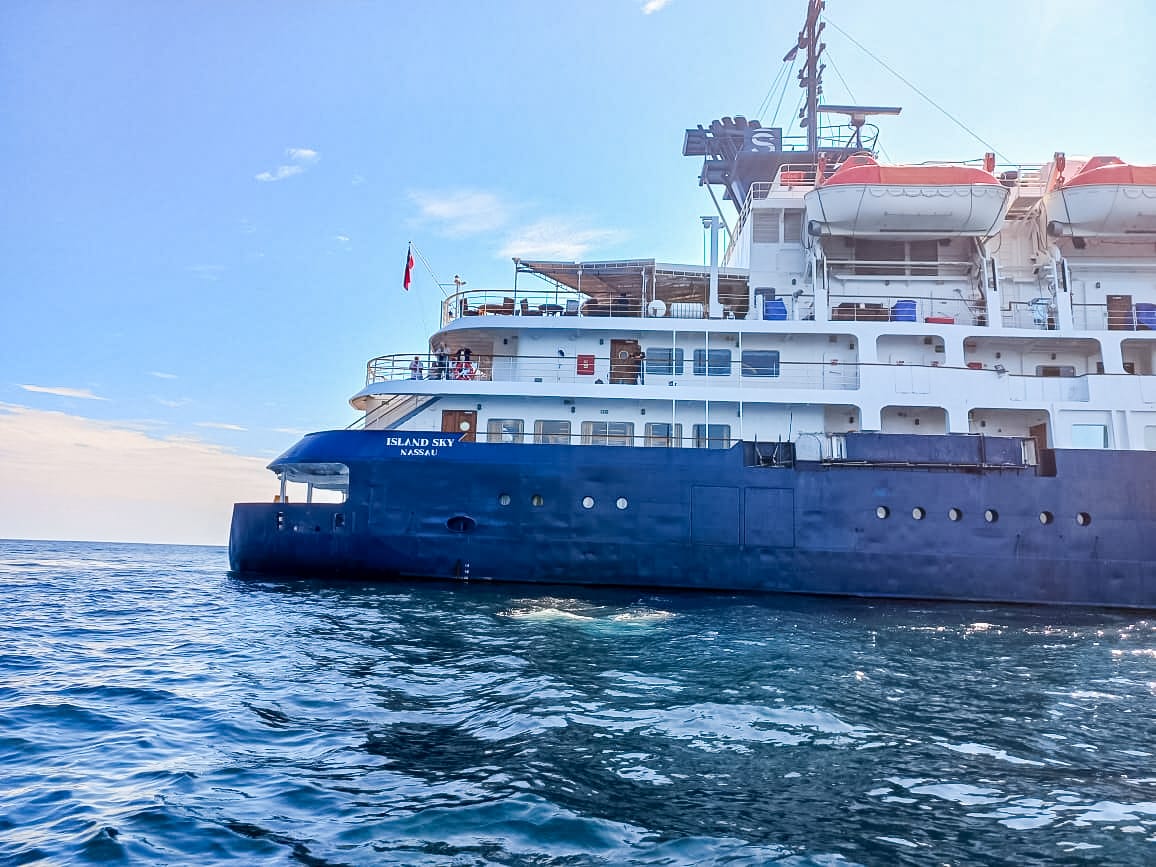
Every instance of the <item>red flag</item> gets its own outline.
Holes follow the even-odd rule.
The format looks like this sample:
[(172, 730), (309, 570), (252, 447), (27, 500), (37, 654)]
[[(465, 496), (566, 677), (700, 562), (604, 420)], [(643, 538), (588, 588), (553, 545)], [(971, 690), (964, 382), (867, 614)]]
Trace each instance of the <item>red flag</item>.
[(407, 249), (407, 256), (403, 280), (403, 288), (408, 291), (410, 287), (412, 278), (412, 272), (415, 262), (412, 251), (412, 243)]

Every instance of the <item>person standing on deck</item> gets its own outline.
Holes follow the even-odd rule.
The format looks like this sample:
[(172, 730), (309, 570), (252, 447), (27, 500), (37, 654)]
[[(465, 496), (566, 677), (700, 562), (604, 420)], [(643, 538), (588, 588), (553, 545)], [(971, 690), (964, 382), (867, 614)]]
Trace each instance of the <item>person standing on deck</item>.
[(645, 384), (645, 379), (644, 369), (645, 365), (645, 354), (639, 347), (631, 354), (630, 358), (636, 367), (636, 384)]
[(417, 380), (423, 379), (424, 369), (420, 357), (415, 355), (409, 366), (410, 372), (410, 379)]
[(443, 343), (438, 345), (435, 355), (435, 361), (431, 374), (431, 378), (436, 379), (444, 379), (448, 378), (448, 370), (449, 356)]

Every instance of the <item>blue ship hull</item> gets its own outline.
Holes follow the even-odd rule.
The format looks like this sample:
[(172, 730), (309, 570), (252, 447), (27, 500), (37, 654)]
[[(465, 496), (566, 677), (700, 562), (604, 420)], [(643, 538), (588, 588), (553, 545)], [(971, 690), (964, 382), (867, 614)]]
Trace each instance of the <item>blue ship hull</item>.
[(962, 438), (920, 437), (930, 461), (903, 463), (899, 444), (881, 458), (843, 461), (766, 464), (749, 444), (721, 450), (462, 443), (438, 434), (417, 437), (382, 431), (338, 431), (309, 435), (272, 465), (338, 461), (349, 467), (348, 501), (338, 504), (271, 503), (235, 505), (230, 538), (230, 561), (234, 572), (402, 579), (481, 580), (1156, 608), (1156, 453), (1108, 451), (1047, 451), (1036, 466), (1011, 461), (987, 439), (994, 460), (955, 460), (952, 447)]

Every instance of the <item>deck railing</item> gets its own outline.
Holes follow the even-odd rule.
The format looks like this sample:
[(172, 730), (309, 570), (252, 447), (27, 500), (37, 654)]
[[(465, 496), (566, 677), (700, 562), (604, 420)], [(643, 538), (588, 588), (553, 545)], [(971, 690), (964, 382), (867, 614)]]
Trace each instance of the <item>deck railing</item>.
[[(463, 290), (449, 296), (442, 302), (441, 319), (442, 328), (454, 320), (491, 316), (518, 317), (599, 317), (701, 319), (710, 317), (706, 292), (696, 300), (671, 300), (623, 293), (610, 298), (595, 298), (573, 290), (523, 292), (515, 290), (505, 293), (500, 290)], [(720, 286), (719, 301), (725, 318), (746, 317), (749, 306), (749, 296), (746, 290), (737, 293)]]
[(955, 291), (942, 291), (938, 294), (923, 294), (908, 292), (897, 294), (879, 295), (859, 293), (831, 293), (828, 298), (830, 306), (830, 322), (856, 321), (868, 321), (900, 323), (983, 325), (987, 319), (982, 299), (965, 296)]
[[(1010, 373), (1002, 364), (988, 365), (973, 360), (964, 366), (952, 366), (936, 361), (929, 362), (787, 361), (761, 360), (765, 367), (756, 368), (736, 360), (726, 364), (708, 359), (693, 360), (689, 353), (681, 364), (676, 360), (647, 360), (645, 369), (610, 364), (610, 358), (596, 358), (592, 366), (582, 358), (472, 355), (469, 361), (449, 358), (443, 365), (435, 355), (417, 353), (382, 356), (368, 362), (367, 384), (413, 380), (427, 382), (493, 382), (592, 385), (607, 388), (607, 396), (622, 397), (627, 394), (640, 399), (662, 388), (662, 399), (670, 398), (669, 388), (699, 389), (707, 388), (762, 392), (780, 390), (844, 391), (860, 389), (862, 376), (873, 376), (872, 388), (887, 388), (885, 377), (889, 377), (894, 394), (932, 393), (941, 387), (949, 392), (964, 382), (956, 377), (987, 377), (985, 388), (992, 399), (1087, 402), (1090, 398), (1089, 375), (1050, 376)], [(410, 370), (416, 355), (421, 367)]]
[(681, 360), (647, 359), (643, 363), (612, 360), (609, 356), (508, 356), (471, 353), (469, 359), (455, 356), (443, 357), (428, 353), (386, 355), (368, 361), (366, 385), (388, 381), (421, 380), (583, 384), (615, 387), (623, 385), (708, 386), (730, 385), (745, 388), (812, 389), (858, 389), (858, 365), (853, 363), (782, 361), (765, 362), (766, 367), (755, 367), (736, 358), (728, 363), (710, 359), (695, 359), (691, 348)]

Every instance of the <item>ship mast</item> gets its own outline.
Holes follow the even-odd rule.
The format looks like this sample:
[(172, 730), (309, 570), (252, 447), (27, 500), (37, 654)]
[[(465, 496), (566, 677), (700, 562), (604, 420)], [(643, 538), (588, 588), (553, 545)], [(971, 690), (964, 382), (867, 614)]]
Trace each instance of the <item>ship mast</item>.
[(872, 115), (899, 115), (900, 107), (878, 106), (822, 105), (818, 101), (822, 93), (822, 74), (826, 65), (820, 63), (820, 57), (827, 46), (819, 40), (826, 25), (818, 19), (826, 6), (825, 0), (809, 0), (807, 16), (803, 29), (799, 33), (797, 42), (784, 58), (784, 63), (794, 60), (799, 50), (806, 51), (804, 67), (798, 74), (800, 86), (806, 89), (805, 105), (799, 112), (800, 126), (806, 129), (808, 153), (817, 154), (819, 150), (819, 115), (823, 113), (847, 114), (853, 135), (843, 148), (859, 150), (863, 148), (861, 130), (868, 117)]
[[(800, 126), (806, 130), (806, 150), (784, 147), (783, 128), (763, 127), (760, 122), (737, 115), (714, 120), (710, 125), (686, 130), (682, 155), (704, 158), (699, 183), (706, 186), (719, 185), (725, 189), (724, 196), (741, 214), (753, 184), (773, 180), (784, 165), (790, 163), (818, 165), (821, 156), (832, 169), (848, 156), (864, 148), (861, 130), (869, 117), (876, 114), (896, 115), (900, 108), (880, 106), (824, 105), (820, 101), (823, 92), (822, 77), (825, 66), (821, 61), (826, 45), (821, 41), (825, 23), (820, 20), (827, 0), (808, 0), (807, 16), (795, 42), (782, 61), (794, 64), (801, 49), (805, 52), (805, 61), (798, 75), (799, 85), (806, 90), (805, 103), (799, 112)], [(820, 140), (820, 118), (825, 113), (847, 114), (852, 132), (846, 143)]]
[(821, 75), (826, 66), (819, 63), (820, 56), (826, 46), (819, 40), (826, 23), (818, 21), (826, 5), (825, 0), (809, 0), (806, 22), (798, 37), (798, 42), (784, 60), (792, 59), (800, 48), (806, 52), (804, 67), (798, 74), (800, 86), (806, 89), (806, 105), (799, 111), (800, 125), (807, 131), (807, 150), (812, 153), (818, 151), (818, 119), (819, 97), (822, 92)]

